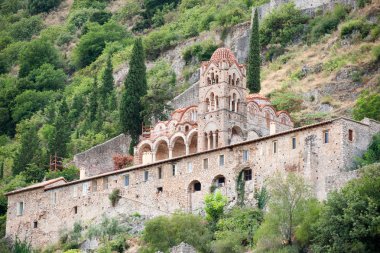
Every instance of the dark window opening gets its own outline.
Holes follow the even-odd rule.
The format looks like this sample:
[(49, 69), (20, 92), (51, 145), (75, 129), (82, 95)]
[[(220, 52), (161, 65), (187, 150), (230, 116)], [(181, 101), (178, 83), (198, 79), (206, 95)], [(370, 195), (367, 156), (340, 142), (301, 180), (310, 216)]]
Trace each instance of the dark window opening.
[(296, 139), (294, 136), (292, 139), (292, 149), (296, 149)]
[(353, 130), (351, 129), (349, 129), (348, 136), (349, 141), (353, 141)]
[(324, 131), (324, 143), (329, 143), (329, 131), (325, 130), (327, 131)]
[(195, 184), (194, 182), (194, 191), (201, 191), (201, 183), (200, 182), (196, 182)]
[(157, 193), (162, 193), (163, 191), (163, 187), (158, 187), (157, 189)]
[(39, 222), (35, 221), (33, 223), (33, 228), (37, 228), (38, 227), (38, 223)]
[(172, 175), (175, 176), (176, 174), (176, 164), (172, 164)]
[(273, 144), (273, 153), (277, 153), (277, 141), (274, 141)]
[(149, 177), (149, 172), (148, 171), (144, 171), (144, 180), (145, 182), (148, 181)]
[(161, 179), (162, 177), (162, 169), (160, 166), (158, 169), (158, 178)]
[(225, 178), (224, 177), (220, 177), (219, 179), (218, 177), (218, 184), (224, 184), (225, 182)]
[(78, 212), (78, 207), (76, 206), (74, 206), (74, 214), (77, 214)]
[(244, 172), (244, 179), (245, 181), (249, 181), (252, 180), (252, 170), (250, 169), (248, 170), (244, 170), (243, 174)]

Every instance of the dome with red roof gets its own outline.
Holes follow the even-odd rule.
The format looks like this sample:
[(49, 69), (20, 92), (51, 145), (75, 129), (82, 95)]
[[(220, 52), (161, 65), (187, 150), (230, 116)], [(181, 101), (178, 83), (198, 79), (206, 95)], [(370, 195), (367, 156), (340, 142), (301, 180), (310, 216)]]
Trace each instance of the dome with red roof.
[(218, 48), (213, 54), (211, 57), (210, 61), (214, 62), (227, 61), (231, 63), (234, 62), (236, 62), (236, 59), (233, 53), (230, 49), (226, 48)]

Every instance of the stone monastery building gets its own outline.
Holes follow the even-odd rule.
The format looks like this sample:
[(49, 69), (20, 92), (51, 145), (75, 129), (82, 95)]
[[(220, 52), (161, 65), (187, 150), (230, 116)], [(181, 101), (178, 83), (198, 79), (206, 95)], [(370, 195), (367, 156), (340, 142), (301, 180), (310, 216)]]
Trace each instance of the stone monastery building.
[[(244, 187), (244, 202), (255, 205), (254, 192), (264, 185), (265, 179), (277, 171), (301, 173), (311, 185), (316, 197), (325, 199), (329, 191), (340, 187), (347, 181), (357, 176), (357, 172), (348, 170), (353, 167), (354, 158), (361, 155), (367, 148), (373, 135), (380, 132), (380, 123), (369, 119), (359, 122), (344, 118), (339, 118), (311, 125), (295, 128), (293, 123), (287, 112), (277, 111), (271, 106), (269, 100), (259, 94), (249, 94), (246, 85), (246, 67), (238, 63), (230, 49), (221, 48), (216, 50), (209, 61), (202, 63), (200, 70), (199, 104), (175, 110), (168, 121), (160, 122), (142, 134), (139, 144), (135, 147), (134, 166), (118, 170), (104, 171), (94, 173), (90, 168), (81, 168), (81, 180), (67, 182), (61, 177), (7, 193), (8, 199), (8, 208), (6, 228), (6, 237), (13, 239), (17, 237), (30, 241), (34, 247), (43, 247), (58, 241), (61, 229), (71, 229), (76, 221), (86, 224), (100, 220), (102, 215), (112, 216), (137, 213), (150, 216), (170, 214), (178, 210), (189, 212), (198, 212), (202, 209), (204, 196), (217, 187), (228, 197), (231, 206), (243, 196), (238, 194), (237, 187)], [(108, 196), (116, 189), (120, 190), (120, 199), (114, 207), (111, 203)]]

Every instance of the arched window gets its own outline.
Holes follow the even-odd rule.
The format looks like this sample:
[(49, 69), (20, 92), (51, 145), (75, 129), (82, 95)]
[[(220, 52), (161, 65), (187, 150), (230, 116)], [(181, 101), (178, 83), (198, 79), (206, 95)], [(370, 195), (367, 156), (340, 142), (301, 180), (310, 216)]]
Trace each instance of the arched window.
[(229, 85), (231, 85), (231, 75), (229, 75), (228, 82)]
[(239, 78), (237, 78), (236, 82), (236, 86), (239, 86)]
[(211, 73), (211, 76), (212, 84), (216, 83), (215, 82), (214, 73)]
[(217, 74), (216, 77), (216, 83), (219, 83), (218, 76)]
[(208, 76), (207, 80), (207, 84), (210, 85), (211, 85), (211, 80)]
[(232, 85), (234, 86), (235, 84), (235, 73), (233, 73)]
[(210, 102), (209, 98), (206, 98), (206, 112), (209, 112), (210, 110)]
[(269, 112), (265, 112), (266, 124), (269, 129), (270, 123), (270, 116)]

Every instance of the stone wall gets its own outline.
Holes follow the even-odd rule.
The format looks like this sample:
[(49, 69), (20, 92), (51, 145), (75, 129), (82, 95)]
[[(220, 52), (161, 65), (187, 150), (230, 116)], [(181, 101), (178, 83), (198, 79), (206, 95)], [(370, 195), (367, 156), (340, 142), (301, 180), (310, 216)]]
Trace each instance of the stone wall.
[(328, 11), (333, 9), (336, 4), (341, 4), (351, 6), (355, 8), (356, 6), (356, 0), (311, 0), (313, 1), (307, 0), (271, 0), (270, 2), (257, 7), (258, 11), (259, 19), (262, 19), (272, 11), (277, 8), (281, 5), (289, 2), (293, 2), (298, 9), (302, 10), (306, 14), (313, 16), (318, 10), (323, 12)]
[(199, 100), (199, 82), (197, 82), (192, 85), (186, 90), (182, 93), (174, 98), (168, 103), (174, 110), (180, 108), (184, 108), (193, 105), (197, 105)]
[[(218, 178), (225, 177), (224, 183), (219, 184), (222, 193), (228, 197), (230, 206), (237, 201), (236, 180), (240, 172), (251, 169), (252, 179), (245, 182), (246, 202), (255, 204), (254, 189), (259, 189), (267, 178), (277, 171), (301, 173), (312, 186), (315, 196), (321, 199), (325, 199), (328, 191), (342, 186), (344, 182), (353, 177), (350, 173), (346, 173), (345, 168), (351, 153), (362, 153), (371, 142), (371, 135), (364, 134), (371, 131), (369, 125), (341, 118), (276, 134), (258, 139), (195, 154), (165, 160), (146, 165), (136, 166), (72, 182), (42, 190), (27, 191), (8, 195), (7, 237), (14, 239), (16, 235), (21, 239), (27, 238), (36, 248), (56, 242), (62, 229), (71, 229), (75, 221), (90, 222), (99, 221), (103, 214), (112, 217), (122, 213), (126, 215), (137, 212), (142, 215), (151, 216), (170, 214), (178, 210), (193, 212), (202, 212), (203, 199)], [(113, 189), (119, 189), (121, 198), (114, 208), (108, 198)], [(21, 216), (16, 216), (16, 206), (19, 201), (25, 202), (25, 213)], [(356, 138), (349, 142), (345, 141), (348, 130), (353, 130)], [(329, 132), (329, 143), (324, 143), (324, 131)], [(200, 191), (193, 191), (196, 183), (201, 183)], [(243, 152), (248, 152), (248, 160), (243, 161)], [(296, 138), (296, 147), (292, 149), (292, 138)], [(277, 143), (277, 153), (273, 151), (273, 142)], [(224, 164), (220, 164), (220, 155), (224, 155)], [(125, 186), (125, 178), (128, 177), (129, 186)], [(38, 227), (33, 228), (34, 222), (38, 222)], [(162, 177), (158, 178), (160, 169)], [(56, 201), (51, 197), (56, 195)], [(204, 167), (207, 159), (208, 166)]]
[(85, 151), (74, 156), (74, 160), (75, 166), (81, 170), (81, 177), (88, 177), (107, 172), (114, 170), (113, 155), (120, 154), (124, 155), (129, 153), (128, 152), (130, 141), (130, 137), (123, 134), (119, 135), (103, 143), (93, 147)]

